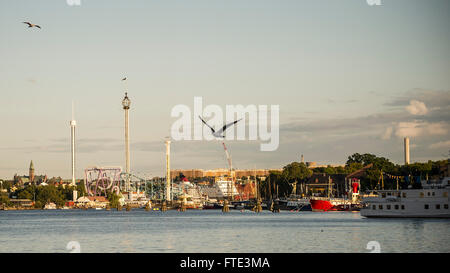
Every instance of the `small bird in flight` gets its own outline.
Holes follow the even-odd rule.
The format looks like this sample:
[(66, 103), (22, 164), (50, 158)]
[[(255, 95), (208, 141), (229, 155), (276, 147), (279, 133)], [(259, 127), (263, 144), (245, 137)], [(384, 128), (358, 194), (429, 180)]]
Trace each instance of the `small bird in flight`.
[(219, 138), (225, 138), (225, 136), (224, 134), (226, 129), (243, 119), (240, 119), (225, 125), (220, 129), (216, 132), (214, 128), (213, 128), (209, 125), (199, 116), (199, 117), (204, 124), (210, 128), (214, 137)]
[(124, 81), (128, 78), (125, 77), (121, 80)]
[(28, 25), (29, 28), (36, 27), (40, 29), (42, 28), (38, 25), (33, 24), (29, 22), (23, 22), (23, 23)]

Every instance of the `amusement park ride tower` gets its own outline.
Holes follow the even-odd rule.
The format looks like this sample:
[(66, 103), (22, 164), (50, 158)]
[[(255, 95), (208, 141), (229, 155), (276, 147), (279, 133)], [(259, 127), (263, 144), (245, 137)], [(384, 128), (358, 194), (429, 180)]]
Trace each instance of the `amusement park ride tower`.
[(125, 96), (123, 100), (122, 101), (122, 105), (125, 112), (125, 147), (126, 167), (126, 190), (129, 191), (130, 189), (130, 162), (129, 141), (129, 111), (131, 102), (127, 95), (127, 92), (125, 92)]
[(166, 148), (166, 195), (165, 193), (166, 198), (164, 198), (168, 201), (172, 201), (171, 194), (171, 186), (170, 167), (170, 145), (171, 141), (170, 140), (166, 140), (165, 142)]
[[(72, 118), (70, 122), (71, 132), (71, 149), (72, 177), (72, 181), (71, 183), (72, 187), (76, 187), (75, 172), (75, 132), (76, 122), (74, 119), (74, 110), (73, 101), (72, 103)], [(77, 199), (77, 191), (75, 190), (73, 190), (73, 201), (76, 201)]]

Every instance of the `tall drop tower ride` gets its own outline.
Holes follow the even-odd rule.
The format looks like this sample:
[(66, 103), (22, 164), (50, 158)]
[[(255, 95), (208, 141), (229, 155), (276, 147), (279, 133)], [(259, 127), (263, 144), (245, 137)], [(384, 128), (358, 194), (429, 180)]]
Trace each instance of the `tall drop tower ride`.
[(71, 132), (71, 160), (72, 166), (71, 164), (72, 172), (72, 179), (71, 186), (75, 188), (73, 191), (73, 201), (76, 201), (77, 199), (76, 183), (75, 172), (76, 168), (75, 163), (75, 134), (76, 122), (74, 119), (74, 106), (72, 101), (72, 118), (70, 122)]
[(125, 150), (126, 170), (126, 191), (130, 191), (130, 161), (129, 140), (129, 111), (131, 102), (127, 95), (127, 92), (125, 92), (125, 96), (123, 100), (122, 101), (122, 105), (125, 112)]
[(166, 140), (165, 142), (166, 148), (166, 184), (165, 199), (168, 201), (172, 201), (171, 194), (171, 186), (170, 167), (170, 145), (171, 141), (170, 140)]

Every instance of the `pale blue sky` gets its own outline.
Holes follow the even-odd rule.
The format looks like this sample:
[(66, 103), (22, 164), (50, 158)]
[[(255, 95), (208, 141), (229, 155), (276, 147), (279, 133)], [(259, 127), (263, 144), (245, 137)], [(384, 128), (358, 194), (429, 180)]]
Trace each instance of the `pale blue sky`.
[[(78, 144), (77, 176), (82, 178), (82, 170), (89, 165), (124, 165), (123, 146), (123, 112), (120, 105), (125, 85), (119, 79), (128, 76), (127, 89), (132, 100), (131, 121), (132, 151), (131, 165), (134, 172), (149, 175), (162, 175), (164, 171), (164, 147), (163, 140), (175, 119), (170, 117), (171, 107), (181, 103), (193, 107), (193, 96), (202, 96), (205, 104), (280, 104), (281, 142), (278, 152), (259, 152), (259, 143), (229, 142), (235, 168), (279, 168), (305, 154), (306, 160), (321, 163), (345, 163), (347, 156), (355, 152), (368, 152), (387, 157), (398, 163), (402, 162), (402, 127), (412, 131), (412, 161), (444, 158), (450, 148), (449, 128), (450, 110), (450, 2), (446, 0), (382, 0), (383, 6), (369, 6), (365, 0), (294, 0), (290, 1), (210, 0), (151, 1), (83, 0), (81, 6), (68, 6), (65, 0), (32, 1), (16, 0), (12, 1), (0, 0), (0, 92), (2, 104), (0, 108), (0, 178), (11, 178), (15, 173), (26, 174), (30, 159), (34, 160), (37, 174), (46, 173), (51, 176), (70, 177), (69, 121), (71, 116), (71, 101), (75, 100)], [(220, 144), (207, 142), (173, 143), (172, 168), (214, 168), (227, 166)], [(406, 108), (412, 99), (425, 103), (427, 112), (420, 115), (411, 114)], [(43, 29), (27, 29), (24, 20), (41, 25)]]

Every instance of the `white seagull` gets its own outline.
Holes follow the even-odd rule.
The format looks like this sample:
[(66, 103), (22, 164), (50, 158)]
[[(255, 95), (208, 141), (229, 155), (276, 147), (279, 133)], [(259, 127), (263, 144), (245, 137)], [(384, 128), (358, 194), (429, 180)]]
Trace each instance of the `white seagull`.
[(42, 28), (38, 25), (33, 24), (29, 22), (23, 22), (23, 23), (28, 25), (29, 28), (36, 27), (40, 29)]
[(220, 129), (217, 131), (209, 125), (199, 116), (199, 117), (204, 124), (210, 128), (214, 137), (219, 138), (225, 138), (224, 134), (226, 129), (231, 126), (235, 124), (241, 120), (242, 120), (242, 118), (240, 119), (225, 125)]

